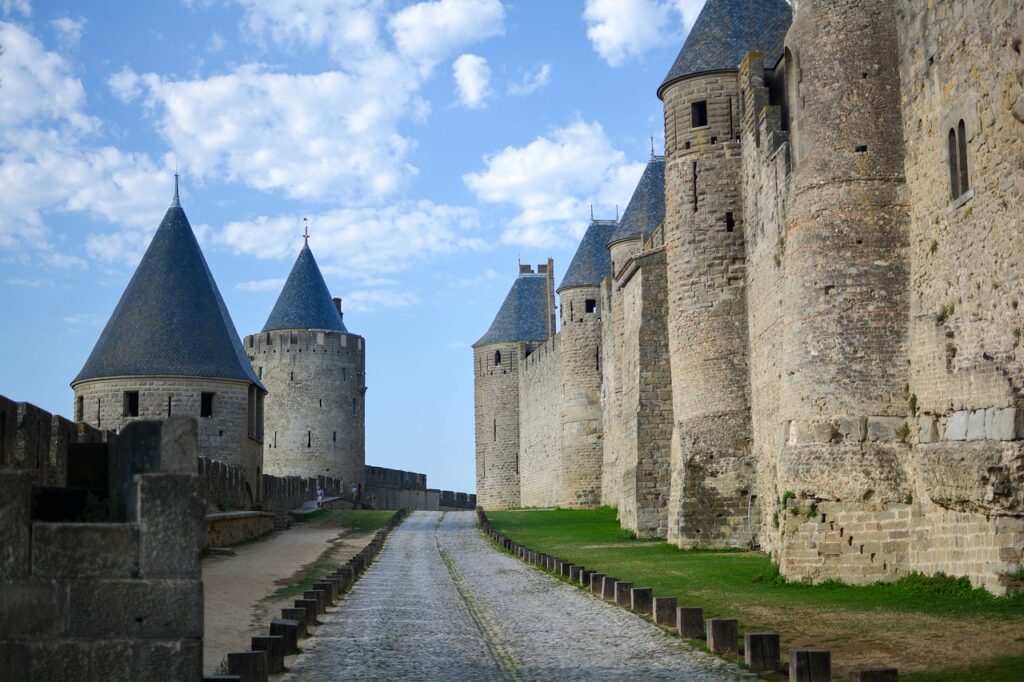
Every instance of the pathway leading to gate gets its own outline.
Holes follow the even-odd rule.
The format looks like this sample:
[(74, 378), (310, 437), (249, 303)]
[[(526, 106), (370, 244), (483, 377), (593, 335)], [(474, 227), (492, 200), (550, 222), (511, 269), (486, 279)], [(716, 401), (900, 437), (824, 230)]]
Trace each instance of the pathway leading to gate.
[(376, 561), (337, 608), (327, 615), (285, 677), (289, 680), (396, 679), (411, 680), (683, 680), (706, 682), (748, 678), (738, 667), (687, 646), (625, 610), (596, 599), (493, 548), (477, 530), (473, 512), (416, 512), (395, 530)]

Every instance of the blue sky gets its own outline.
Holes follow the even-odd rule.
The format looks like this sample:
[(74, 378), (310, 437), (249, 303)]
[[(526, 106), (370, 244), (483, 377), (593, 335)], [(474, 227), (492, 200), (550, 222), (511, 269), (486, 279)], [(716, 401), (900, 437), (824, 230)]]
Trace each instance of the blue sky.
[(73, 396), (68, 384), (87, 357), (170, 201), (175, 167), (182, 173), (182, 202), (241, 336), (261, 329), (301, 245), (302, 217), (310, 217), (312, 247), (333, 294), (344, 298), (347, 326), (367, 338), (367, 463), (425, 472), (430, 486), (469, 491), (475, 489), (471, 344), (485, 331), (515, 276), (518, 258), (534, 264), (553, 256), (559, 280), (590, 217), (612, 217), (626, 205), (649, 154), (649, 134), (661, 151), (662, 119), (656, 92), (703, 0), (435, 0), (421, 3), (380, 0), (205, 0), (73, 3), (0, 0), (0, 344), (0, 393), (69, 416)]

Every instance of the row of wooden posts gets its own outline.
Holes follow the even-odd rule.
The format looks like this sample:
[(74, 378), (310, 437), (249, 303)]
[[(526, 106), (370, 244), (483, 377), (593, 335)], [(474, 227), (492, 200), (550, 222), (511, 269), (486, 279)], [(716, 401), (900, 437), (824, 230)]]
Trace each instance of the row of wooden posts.
[(354, 557), (312, 585), (310, 590), (304, 591), (301, 598), (295, 600), (293, 607), (282, 609), (281, 618), (270, 621), (269, 635), (252, 637), (250, 651), (229, 653), (227, 657), (228, 675), (205, 676), (202, 682), (267, 682), (269, 674), (285, 672), (285, 656), (299, 654), (298, 642), (312, 635), (311, 629), (320, 623), (318, 616), (325, 614), (327, 607), (335, 604), (340, 598), (366, 570), (383, 547), (386, 538), (408, 513), (405, 508), (395, 513), (383, 527), (376, 532), (372, 540)]
[[(709, 651), (732, 660), (738, 658), (738, 620), (725, 618), (705, 618), (703, 608), (678, 606), (676, 597), (654, 597), (652, 588), (635, 586), (633, 582), (616, 578), (531, 549), (515, 542), (502, 533), (494, 530), (484, 511), (477, 509), (478, 520), (482, 528), (494, 542), (523, 561), (555, 574), (607, 601), (614, 603), (671, 630), (688, 639), (705, 640)], [(768, 673), (781, 670), (780, 634), (775, 632), (744, 632), (744, 662), (751, 671)], [(825, 649), (795, 648), (789, 650), (789, 682), (829, 682), (831, 678), (831, 652)], [(853, 682), (899, 682), (898, 669), (890, 667), (877, 667), (852, 671), (849, 679)]]

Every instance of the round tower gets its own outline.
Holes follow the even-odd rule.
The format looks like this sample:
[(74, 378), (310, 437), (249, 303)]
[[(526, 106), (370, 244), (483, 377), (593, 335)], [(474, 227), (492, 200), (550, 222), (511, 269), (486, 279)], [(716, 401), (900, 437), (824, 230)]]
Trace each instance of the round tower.
[(347, 493), (354, 485), (360, 492), (365, 480), (365, 339), (349, 332), (344, 324), (340, 299), (332, 298), (307, 242), (302, 248), (262, 332), (245, 337), (245, 347), (259, 376), (267, 387), (264, 459), (267, 473), (275, 476), (328, 477), (343, 480)]
[(603, 454), (601, 390), (602, 373), (601, 360), (601, 337), (600, 282), (611, 273), (611, 261), (607, 244), (617, 225), (616, 221), (592, 220), (557, 291), (559, 297), (561, 318), (559, 355), (562, 367), (561, 461), (560, 466), (559, 498), (561, 506), (574, 507), (597, 506), (601, 501)]
[(473, 346), (476, 456), (476, 484), (478, 504), (486, 509), (518, 508), (521, 504), (519, 460), (520, 452), (519, 416), (520, 412), (519, 374), (520, 362), (533, 345), (542, 343), (554, 333), (553, 264), (551, 259), (534, 273), (531, 266), (521, 265), (520, 272), (488, 330)]
[(668, 320), (673, 388), (673, 471), (668, 528), (669, 539), (682, 546), (745, 546), (753, 536), (752, 492), (755, 472), (750, 450), (751, 436), (748, 369), (739, 121), (738, 65), (751, 49), (778, 56), (790, 18), (790, 7), (784, 0), (708, 0), (658, 93), (664, 104), (666, 151), (665, 183), (667, 276), (670, 294)]
[(176, 176), (174, 198), (134, 274), (80, 373), (72, 382), (75, 404), (75, 419), (98, 428), (118, 431), (134, 420), (161, 420), (173, 415), (192, 415), (198, 419), (199, 455), (235, 466), (244, 472), (252, 503), (258, 501), (262, 456), (264, 387), (248, 362), (237, 333), (179, 200)]
[(780, 413), (785, 440), (779, 467), (780, 484), (802, 496), (824, 499), (902, 499), (897, 451), (901, 449), (908, 402), (905, 387), (908, 377), (906, 337), (909, 316), (908, 201), (905, 185), (897, 47), (893, 3), (887, 0), (800, 0), (785, 44), (787, 101), (793, 152), (791, 190), (785, 234), (783, 356)]

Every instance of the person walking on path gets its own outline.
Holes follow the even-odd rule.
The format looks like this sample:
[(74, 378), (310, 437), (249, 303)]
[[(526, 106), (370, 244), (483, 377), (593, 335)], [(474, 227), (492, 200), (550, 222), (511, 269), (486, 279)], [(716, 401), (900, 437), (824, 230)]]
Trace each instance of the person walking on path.
[(322, 488), (318, 485), (316, 493), (317, 508), (321, 508), (324, 496), (324, 492)]

